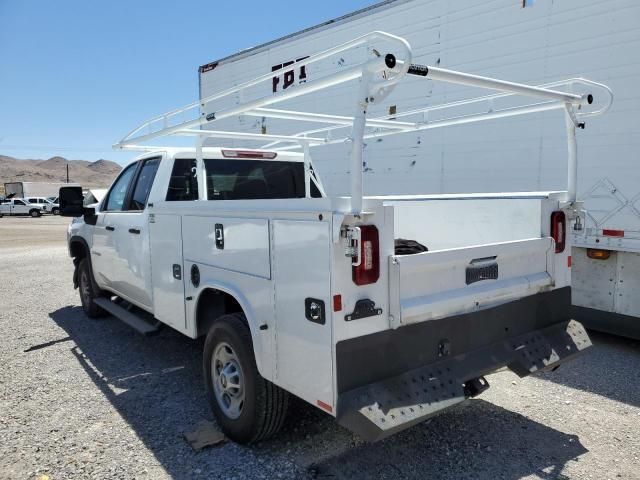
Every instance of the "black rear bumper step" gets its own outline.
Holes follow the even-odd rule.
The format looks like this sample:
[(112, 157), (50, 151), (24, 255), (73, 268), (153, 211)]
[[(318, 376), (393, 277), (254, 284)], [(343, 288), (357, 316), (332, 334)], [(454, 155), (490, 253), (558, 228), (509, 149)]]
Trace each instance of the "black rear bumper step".
[(521, 377), (540, 371), (553, 369), (590, 346), (591, 342), (583, 326), (578, 322), (571, 320), (509, 339), (475, 351), (456, 356), (414, 369), (390, 378), (341, 393), (338, 398), (337, 418), (339, 423), (368, 441), (377, 441), (421, 422), (433, 415), (468, 398), (469, 394), (468, 383), (481, 382), (480, 377), (506, 366)]

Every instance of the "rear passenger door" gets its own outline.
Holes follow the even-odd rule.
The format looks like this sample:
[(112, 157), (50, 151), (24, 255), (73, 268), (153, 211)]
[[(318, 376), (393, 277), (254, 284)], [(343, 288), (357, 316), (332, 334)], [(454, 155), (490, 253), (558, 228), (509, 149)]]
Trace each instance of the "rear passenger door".
[(160, 157), (140, 160), (120, 210), (113, 209), (106, 212), (106, 228), (110, 230), (113, 238), (112, 264), (110, 269), (111, 283), (111, 288), (122, 297), (143, 308), (152, 311), (151, 265), (149, 241), (149, 218), (147, 201), (160, 163)]
[[(150, 237), (151, 265), (154, 316), (159, 320), (184, 333), (187, 331), (185, 307), (185, 276), (190, 273), (185, 271), (183, 257), (182, 230), (182, 216), (174, 213), (162, 213), (162, 208), (156, 208), (149, 221)], [(198, 199), (197, 177), (196, 163), (195, 159), (174, 159), (167, 191), (159, 194), (158, 199), (163, 198), (165, 202), (190, 202)], [(157, 206), (163, 202), (159, 201)]]

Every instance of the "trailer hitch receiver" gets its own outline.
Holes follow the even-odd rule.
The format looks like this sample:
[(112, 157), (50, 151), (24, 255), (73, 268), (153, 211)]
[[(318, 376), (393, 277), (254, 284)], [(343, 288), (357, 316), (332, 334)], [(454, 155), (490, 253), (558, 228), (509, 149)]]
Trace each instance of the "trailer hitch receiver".
[(485, 377), (480, 377), (464, 382), (464, 393), (465, 397), (470, 398), (476, 397), (482, 393), (489, 388), (489, 384)]

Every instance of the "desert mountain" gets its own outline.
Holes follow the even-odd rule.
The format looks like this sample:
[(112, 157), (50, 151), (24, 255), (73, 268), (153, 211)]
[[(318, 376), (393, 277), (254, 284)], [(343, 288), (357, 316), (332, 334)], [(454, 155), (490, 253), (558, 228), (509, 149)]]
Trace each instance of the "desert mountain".
[(66, 168), (69, 164), (69, 181), (81, 184), (84, 187), (100, 187), (105, 188), (109, 186), (122, 167), (118, 164), (112, 161), (102, 159), (92, 162), (81, 160), (70, 160), (57, 156), (44, 160), (22, 160), (8, 156), (0, 155), (0, 186), (7, 182), (19, 181), (32, 182), (66, 182)]

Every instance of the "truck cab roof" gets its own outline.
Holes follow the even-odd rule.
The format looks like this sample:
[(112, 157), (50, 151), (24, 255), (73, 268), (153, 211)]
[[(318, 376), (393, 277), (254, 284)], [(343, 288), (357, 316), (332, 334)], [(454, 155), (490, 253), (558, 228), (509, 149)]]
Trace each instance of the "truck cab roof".
[[(247, 160), (281, 161), (296, 162), (304, 162), (304, 156), (302, 152), (274, 151), (256, 149), (240, 148), (212, 147), (202, 147), (203, 157), (207, 158)], [(134, 159), (130, 163), (143, 159), (155, 157), (160, 153), (172, 158), (195, 158), (196, 154), (196, 147), (160, 147), (145, 152)]]

